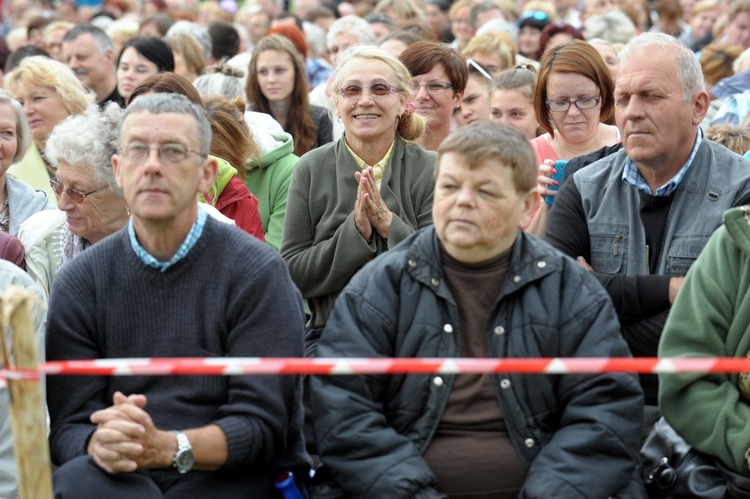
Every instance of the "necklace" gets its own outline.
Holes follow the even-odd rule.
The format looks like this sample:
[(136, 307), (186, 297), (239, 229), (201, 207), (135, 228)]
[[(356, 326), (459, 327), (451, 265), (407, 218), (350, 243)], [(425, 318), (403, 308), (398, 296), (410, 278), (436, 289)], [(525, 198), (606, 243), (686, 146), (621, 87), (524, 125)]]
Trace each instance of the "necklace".
[(56, 166), (51, 164), (51, 163), (42, 149), (39, 149), (39, 152), (42, 159), (44, 163), (50, 177), (51, 178), (55, 178), (56, 174)]

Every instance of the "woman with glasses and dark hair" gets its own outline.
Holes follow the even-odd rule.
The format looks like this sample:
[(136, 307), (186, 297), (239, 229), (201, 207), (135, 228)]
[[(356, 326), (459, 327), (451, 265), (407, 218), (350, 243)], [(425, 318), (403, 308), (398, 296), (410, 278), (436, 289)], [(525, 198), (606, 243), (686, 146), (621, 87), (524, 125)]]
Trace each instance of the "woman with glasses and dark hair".
[(358, 45), (349, 48), (340, 55), (328, 87), (337, 119), (342, 121), (345, 130), (343, 138), (312, 151), (300, 158), (294, 170), (288, 194), (281, 254), (288, 264), (292, 277), (310, 306), (311, 316), (305, 336), (307, 356), (312, 354), (338, 294), (351, 277), (368, 261), (393, 247), (419, 228), (432, 224), (431, 210), (434, 185), (433, 171), (435, 155), (413, 142), (422, 136), (426, 122), (413, 110), (411, 75), (399, 60), (381, 49), (372, 46)]
[(122, 192), (116, 184), (110, 158), (115, 154), (118, 143), (118, 129), (121, 110), (118, 105), (112, 103), (103, 110), (94, 104), (83, 114), (69, 117), (57, 126), (47, 139), (46, 146), (47, 157), (57, 166), (57, 176), (49, 182), (58, 197), (58, 210), (37, 213), (22, 224), (19, 236), (26, 249), (26, 261), (27, 271), (49, 298), (54, 276), (59, 267), (98, 241), (124, 227), (129, 218)]
[[(547, 200), (553, 200), (560, 181), (550, 179), (556, 161), (573, 159), (621, 141), (618, 129), (614, 126), (604, 124), (614, 112), (614, 81), (599, 52), (589, 43), (577, 39), (552, 48), (542, 57), (534, 104), (538, 124), (547, 132), (531, 141), (539, 164), (539, 192)], [(543, 202), (527, 230), (538, 235), (543, 234), (551, 203)]]
[(451, 119), (453, 114), (460, 106), (468, 78), (467, 61), (462, 54), (446, 45), (433, 41), (421, 41), (406, 49), (399, 58), (411, 74), (416, 112), (426, 120), (427, 130), (420, 143), (427, 150), (436, 151), (440, 144), (451, 132)]

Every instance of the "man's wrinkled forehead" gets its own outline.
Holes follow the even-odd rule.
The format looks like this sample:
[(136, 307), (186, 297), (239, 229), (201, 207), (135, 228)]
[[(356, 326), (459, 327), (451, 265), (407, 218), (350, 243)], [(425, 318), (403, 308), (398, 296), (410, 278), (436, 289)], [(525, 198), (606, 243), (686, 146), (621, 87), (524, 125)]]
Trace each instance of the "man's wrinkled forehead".
[[(194, 116), (188, 113), (167, 112), (161, 113), (155, 113), (149, 110), (137, 110), (125, 116), (122, 122), (120, 132), (120, 140), (150, 142), (157, 134), (160, 139), (177, 140), (181, 142), (191, 139), (197, 141), (197, 124)], [(191, 138), (190, 129), (193, 133)], [(192, 124), (192, 126), (184, 126)]]
[(615, 83), (618, 84), (621, 77), (633, 74), (639, 74), (651, 70), (656, 71), (660, 76), (664, 76), (672, 79), (676, 77), (678, 69), (678, 59), (679, 53), (676, 47), (657, 45), (645, 45), (634, 48), (624, 59), (618, 56), (618, 77)]

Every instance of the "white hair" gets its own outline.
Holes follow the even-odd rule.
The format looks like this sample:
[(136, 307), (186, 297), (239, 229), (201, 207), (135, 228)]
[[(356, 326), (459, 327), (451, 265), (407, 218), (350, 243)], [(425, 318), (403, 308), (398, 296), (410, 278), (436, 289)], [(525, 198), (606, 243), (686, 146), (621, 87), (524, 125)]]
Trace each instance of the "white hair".
[(654, 47), (672, 48), (677, 51), (678, 74), (683, 91), (683, 100), (688, 101), (697, 93), (705, 90), (704, 78), (698, 58), (687, 46), (674, 37), (664, 33), (646, 32), (635, 37), (625, 45), (618, 55), (618, 62), (620, 66), (625, 62), (635, 53), (649, 50)]
[(353, 15), (349, 15), (340, 18), (333, 22), (329, 28), (326, 41), (329, 48), (332, 46), (334, 37), (341, 33), (346, 33), (358, 37), (358, 44), (375, 44), (376, 36), (370, 24), (361, 17)]

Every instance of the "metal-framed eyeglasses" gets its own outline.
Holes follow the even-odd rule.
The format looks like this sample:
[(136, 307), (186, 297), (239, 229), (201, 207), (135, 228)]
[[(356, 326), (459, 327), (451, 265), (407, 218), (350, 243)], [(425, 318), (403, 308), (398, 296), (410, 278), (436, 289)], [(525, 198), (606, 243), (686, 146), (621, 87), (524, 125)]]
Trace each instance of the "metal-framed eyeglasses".
[(546, 101), (547, 107), (553, 112), (567, 112), (572, 104), (576, 106), (580, 110), (588, 110), (596, 107), (600, 101), (600, 97), (587, 97), (575, 100), (552, 100)]
[(397, 88), (385, 83), (375, 83), (367, 87), (357, 84), (352, 84), (346, 85), (341, 88), (340, 93), (345, 99), (359, 99), (362, 95), (365, 89), (366, 89), (373, 98), (378, 98), (385, 97), (398, 90)]
[(413, 82), (412, 85), (413, 91), (415, 94), (419, 92), (420, 88), (424, 87), (428, 94), (441, 94), (455, 86), (451, 83), (447, 82), (433, 82), (421, 83)]
[(59, 199), (62, 194), (64, 190), (67, 195), (74, 203), (79, 204), (83, 202), (89, 195), (93, 194), (106, 188), (106, 186), (102, 187), (86, 192), (73, 188), (64, 189), (64, 185), (56, 179), (50, 179), (50, 185)]
[(154, 147), (142, 143), (134, 142), (118, 148), (118, 153), (127, 160), (133, 162), (144, 162), (148, 157), (151, 150), (156, 149), (159, 159), (167, 163), (176, 164), (185, 160), (189, 154), (193, 153), (201, 157), (205, 156), (199, 152), (180, 143), (167, 143)]

